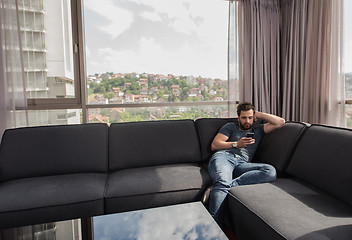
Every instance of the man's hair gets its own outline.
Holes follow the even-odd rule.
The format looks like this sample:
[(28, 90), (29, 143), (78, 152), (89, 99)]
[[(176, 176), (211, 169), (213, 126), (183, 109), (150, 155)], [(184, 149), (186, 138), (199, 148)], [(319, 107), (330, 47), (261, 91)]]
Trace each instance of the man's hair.
[(237, 106), (237, 115), (240, 116), (241, 112), (244, 111), (248, 111), (252, 109), (254, 111), (255, 111), (254, 107), (251, 103), (245, 102), (241, 103)]

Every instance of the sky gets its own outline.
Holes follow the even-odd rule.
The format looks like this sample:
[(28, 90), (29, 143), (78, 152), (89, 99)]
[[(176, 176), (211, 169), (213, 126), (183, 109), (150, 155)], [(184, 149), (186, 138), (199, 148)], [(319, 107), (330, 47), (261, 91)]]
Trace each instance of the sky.
[(111, 72), (118, 73), (142, 72), (158, 74), (189, 75), (216, 78), (227, 79), (227, 46), (228, 8), (228, 2), (220, 0), (193, 0), (189, 1), (175, 0), (84, 0), (84, 6), (87, 74)]
[[(111, 72), (118, 73), (128, 73), (132, 72), (162, 74), (187, 75), (227, 79), (227, 46), (228, 8), (228, 2), (221, 0), (99, 0), (84, 0), (84, 7), (87, 74)], [(352, 21), (352, 0), (344, 0), (345, 13), (344, 38), (344, 72), (352, 72), (352, 28), (348, 26)]]

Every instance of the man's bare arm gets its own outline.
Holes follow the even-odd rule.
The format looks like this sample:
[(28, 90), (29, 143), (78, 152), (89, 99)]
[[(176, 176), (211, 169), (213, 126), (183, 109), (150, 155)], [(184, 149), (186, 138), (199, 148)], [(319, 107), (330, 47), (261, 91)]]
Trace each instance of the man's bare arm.
[(271, 132), (276, 129), (281, 127), (285, 122), (286, 121), (282, 118), (278, 116), (271, 114), (270, 114), (257, 111), (255, 113), (255, 118), (260, 118), (267, 122), (269, 122), (264, 125), (264, 132), (267, 133)]
[[(211, 149), (212, 151), (216, 151), (220, 150), (229, 149), (233, 148), (233, 143), (235, 142), (227, 142), (228, 138), (227, 136), (220, 133), (218, 133), (213, 140), (211, 145)], [(242, 148), (246, 147), (251, 144), (255, 143), (255, 139), (254, 138), (242, 137), (237, 143), (237, 148)]]

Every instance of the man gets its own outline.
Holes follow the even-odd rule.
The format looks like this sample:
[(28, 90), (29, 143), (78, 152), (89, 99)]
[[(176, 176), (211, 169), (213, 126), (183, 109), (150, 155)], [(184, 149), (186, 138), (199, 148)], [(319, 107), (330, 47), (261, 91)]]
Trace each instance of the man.
[[(242, 103), (237, 106), (238, 124), (232, 122), (224, 125), (219, 131), (213, 140), (211, 147), (213, 151), (217, 151), (210, 160), (208, 170), (213, 181), (213, 185), (209, 201), (209, 211), (218, 224), (222, 226), (222, 205), (231, 187), (242, 185), (270, 182), (276, 179), (276, 169), (270, 165), (258, 163), (250, 163), (255, 152), (260, 140), (264, 134), (268, 133), (280, 127), (285, 123), (284, 119), (274, 115), (260, 112), (255, 110), (252, 104), (248, 103)], [(260, 118), (267, 122), (266, 124), (253, 125), (257, 118)]]

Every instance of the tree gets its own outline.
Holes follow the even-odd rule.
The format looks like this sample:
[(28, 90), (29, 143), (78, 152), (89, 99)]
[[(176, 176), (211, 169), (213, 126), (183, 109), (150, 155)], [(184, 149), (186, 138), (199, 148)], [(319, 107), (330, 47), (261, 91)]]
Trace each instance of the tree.
[(96, 93), (105, 93), (106, 91), (105, 87), (103, 86), (105, 85), (98, 85), (94, 88), (93, 92)]
[(112, 92), (107, 92), (109, 93), (105, 93), (102, 95), (106, 98), (110, 100), (110, 99), (114, 97), (115, 94)]

